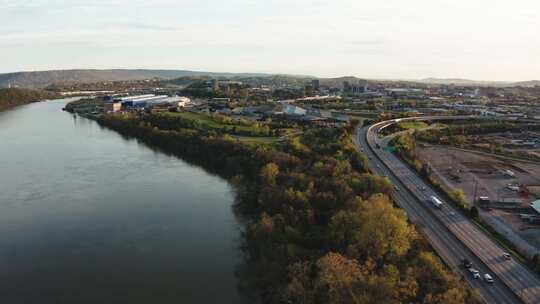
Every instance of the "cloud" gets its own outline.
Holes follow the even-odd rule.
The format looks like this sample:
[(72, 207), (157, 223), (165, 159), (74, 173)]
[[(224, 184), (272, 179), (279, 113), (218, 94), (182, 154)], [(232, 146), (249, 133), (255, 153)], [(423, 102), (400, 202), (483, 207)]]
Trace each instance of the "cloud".
[(134, 30), (153, 31), (157, 31), (161, 32), (164, 31), (166, 32), (171, 31), (177, 31), (181, 29), (180, 27), (166, 25), (158, 24), (143, 23), (133, 22), (127, 22), (123, 23), (111, 23), (103, 26), (107, 28), (112, 28), (120, 30)]
[(482, 78), (481, 64), (498, 63), (513, 64), (525, 74), (535, 74), (539, 69), (540, 42), (537, 38), (540, 21), (532, 13), (540, 10), (540, 2), (536, 0), (520, 0), (520, 6), (509, 1), (469, 0), (393, 0), (379, 1), (337, 0), (333, 1), (313, 0), (119, 0), (0, 0), (0, 49), (12, 59), (4, 64), (14, 71), (17, 66), (31, 67), (32, 62), (49, 62), (52, 57), (59, 66), (72, 58), (100, 54), (97, 61), (112, 64), (119, 60), (127, 67), (131, 61), (136, 67), (144, 54), (148, 66), (169, 63), (188, 63), (192, 67), (230, 69), (258, 70), (274, 67), (307, 74), (330, 73), (335, 75), (362, 73), (380, 74), (384, 71), (391, 77), (410, 77), (424, 72), (429, 68), (442, 74), (456, 70), (456, 62), (474, 78)]

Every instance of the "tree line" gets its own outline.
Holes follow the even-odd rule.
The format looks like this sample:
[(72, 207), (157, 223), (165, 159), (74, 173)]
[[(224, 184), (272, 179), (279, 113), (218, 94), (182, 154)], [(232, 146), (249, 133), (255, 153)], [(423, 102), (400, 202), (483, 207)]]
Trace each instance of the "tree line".
[[(392, 186), (388, 179), (372, 175), (367, 166), (366, 157), (358, 152), (352, 141), (352, 127), (334, 129), (308, 128), (299, 136), (289, 138), (279, 145), (246, 145), (225, 135), (200, 131), (182, 123), (176, 128), (169, 126), (171, 121), (162, 122), (131, 115), (107, 115), (97, 119), (100, 124), (167, 152), (195, 162), (207, 169), (229, 179), (236, 189), (239, 199), (235, 209), (245, 222), (243, 242), (244, 259), (238, 270), (239, 287), (263, 303), (449, 303), (478, 303), (477, 296), (449, 271), (433, 253), (426, 241), (408, 221), (405, 212), (395, 207), (390, 197)], [(158, 126), (168, 125), (166, 131)]]
[(46, 99), (51, 99), (60, 97), (56, 94), (51, 92), (26, 89), (16, 88), (7, 88), (3, 89), (0, 89), (0, 111), (4, 110), (21, 105)]

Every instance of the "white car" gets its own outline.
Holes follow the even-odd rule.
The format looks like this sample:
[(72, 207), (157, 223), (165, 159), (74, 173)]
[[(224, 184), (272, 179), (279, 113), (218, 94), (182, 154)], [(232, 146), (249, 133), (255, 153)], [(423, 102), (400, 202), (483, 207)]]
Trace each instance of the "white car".
[(469, 272), (472, 274), (473, 278), (478, 279), (480, 278), (480, 274), (479, 271), (473, 268), (471, 268), (470, 267)]
[(503, 254), (504, 259), (509, 260), (511, 259), (511, 255), (509, 253), (505, 252)]
[(494, 282), (492, 277), (488, 274), (486, 273), (484, 276), (484, 280), (488, 283), (492, 283)]

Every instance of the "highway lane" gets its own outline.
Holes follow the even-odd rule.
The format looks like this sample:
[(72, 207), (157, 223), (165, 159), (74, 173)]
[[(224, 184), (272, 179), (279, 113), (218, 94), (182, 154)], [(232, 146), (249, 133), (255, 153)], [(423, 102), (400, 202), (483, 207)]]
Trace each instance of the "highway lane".
[[(448, 204), (445, 204), (443, 208), (437, 213), (437, 217), (457, 238), (480, 258), (484, 264), (488, 266), (491, 274), (494, 274), (522, 299), (526, 303), (540, 303), (540, 281), (536, 275), (523, 265), (514, 260), (505, 260), (502, 256), (503, 250), (497, 243), (492, 240), (467, 218)], [(416, 196), (425, 204), (429, 205), (428, 201), (431, 196), (440, 196), (429, 185), (425, 184), (423, 180), (410, 168), (398, 159), (394, 154), (381, 150), (378, 154), (386, 160), (385, 162), (400, 180), (404, 181), (408, 189), (417, 194)], [(385, 146), (389, 139), (379, 141), (380, 146)], [(421, 193), (421, 187), (426, 187), (425, 193)], [(372, 140), (378, 141), (377, 137)]]
[[(514, 260), (508, 261), (503, 258), (501, 253), (503, 249), (490, 239), (473, 223), (469, 221), (467, 217), (455, 210), (450, 205), (446, 204), (440, 211), (440, 215), (445, 224), (461, 239), (473, 246), (478, 247), (477, 252), (483, 252), (487, 254), (491, 254), (495, 253), (490, 262), (490, 266), (498, 268), (503, 272), (502, 276), (508, 276), (507, 280), (512, 280), (518, 282), (523, 281), (524, 286), (516, 286), (516, 288), (526, 288), (523, 292), (519, 291), (525, 296), (533, 297), (527, 293), (538, 292), (538, 280), (537, 276), (526, 268), (517, 274), (516, 272), (520, 266), (525, 267)], [(425, 182), (413, 170), (406, 166), (403, 166), (403, 177), (409, 180), (409, 186), (415, 190), (418, 197), (427, 203), (432, 195), (439, 197), (439, 194), (435, 192), (431, 188), (427, 188), (426, 191), (418, 191), (418, 188)], [(395, 155), (388, 153), (395, 163), (402, 165), (402, 163)], [(383, 145), (387, 145), (387, 141), (383, 141)], [(486, 237), (489, 241), (485, 241)]]
[(457, 237), (453, 235), (441, 221), (437, 220), (430, 207), (420, 202), (413, 194), (406, 191), (407, 186), (398, 179), (381, 160), (386, 161), (386, 155), (380, 160), (370, 148), (366, 140), (366, 135), (367, 129), (363, 129), (358, 131), (357, 145), (361, 147), (370, 159), (369, 163), (374, 172), (382, 176), (388, 176), (394, 184), (402, 190), (394, 192), (394, 199), (398, 204), (402, 208), (408, 213), (409, 218), (425, 236), (436, 251), (442, 258), (454, 271), (463, 276), (466, 281), (475, 289), (477, 290), (486, 303), (522, 303), (509, 288), (497, 279), (492, 285), (474, 278), (461, 265), (463, 257), (471, 260), (475, 265), (474, 267), (482, 273), (491, 273), (485, 264), (472, 253)]

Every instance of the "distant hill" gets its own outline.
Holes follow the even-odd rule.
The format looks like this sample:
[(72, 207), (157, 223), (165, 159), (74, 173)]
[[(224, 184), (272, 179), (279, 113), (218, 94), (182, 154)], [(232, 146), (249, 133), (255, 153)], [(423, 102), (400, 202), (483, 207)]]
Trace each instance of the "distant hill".
[[(303, 75), (284, 75), (257, 73), (227, 73), (180, 70), (129, 69), (107, 69), (103, 70), (91, 69), (77, 69), (75, 70), (58, 70), (10, 73), (0, 75), (0, 88), (14, 87), (31, 88), (44, 88), (53, 84), (92, 83), (111, 81), (140, 80), (155, 78), (167, 80), (177, 80), (172, 82), (180, 84), (189, 83), (191, 77), (208, 78), (221, 78), (234, 79), (248, 83), (263, 84), (290, 83), (297, 84), (307, 82), (316, 77)], [(514, 83), (510, 82), (482, 81), (454, 78), (427, 78), (420, 80), (368, 80), (372, 82), (389, 82), (415, 84), (430, 84), (434, 85), (449, 84), (464, 86), (529, 86), (540, 85), (540, 80), (527, 81)], [(354, 84), (360, 84), (367, 80), (351, 76), (334, 78), (320, 78), (321, 85), (336, 87), (341, 87), (345, 81)]]
[(449, 85), (452, 84), (462, 86), (511, 86), (515, 85), (511, 82), (493, 81), (472, 80), (457, 78), (427, 78), (418, 81), (418, 82), (430, 84), (435, 84), (440, 85), (445, 84)]
[(540, 80), (530, 80), (532, 81), (529, 81), (517, 82), (513, 84), (517, 86), (529, 87), (540, 86)]
[(0, 74), (0, 88), (4, 87), (13, 86), (27, 88), (43, 88), (53, 84), (80, 83), (93, 83), (103, 81), (138, 80), (154, 78), (171, 79), (193, 76), (226, 77), (226, 78), (237, 77), (257, 77), (270, 76), (270, 74), (250, 73), (224, 73), (206, 72), (182, 70), (160, 70), (138, 69), (114, 69), (104, 70), (82, 69), (80, 70), (59, 70), (26, 72), (18, 72), (14, 73)]
[(214, 76), (206, 76), (186, 76), (165, 81), (167, 83), (184, 86), (199, 81), (204, 81), (212, 79), (212, 78), (217, 79), (237, 81), (254, 86), (267, 85), (267, 86), (272, 85), (280, 86), (285, 84), (290, 85), (303, 85), (315, 78), (308, 76), (278, 75), (251, 76), (243, 75), (239, 76), (235, 75), (227, 77), (222, 76), (218, 77)]

